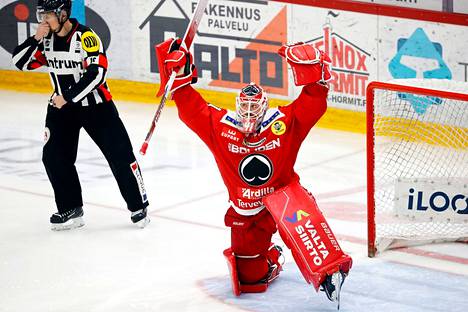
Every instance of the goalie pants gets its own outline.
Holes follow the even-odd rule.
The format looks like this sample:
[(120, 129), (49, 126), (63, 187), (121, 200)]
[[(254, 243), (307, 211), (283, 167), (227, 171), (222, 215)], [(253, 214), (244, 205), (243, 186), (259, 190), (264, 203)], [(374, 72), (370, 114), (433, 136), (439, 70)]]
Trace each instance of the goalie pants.
[(236, 261), (239, 280), (242, 283), (255, 283), (265, 278), (268, 273), (269, 268), (268, 259), (268, 250), (270, 246), (272, 236), (276, 231), (276, 226), (275, 222), (267, 209), (262, 210), (259, 214), (252, 216), (247, 216), (239, 215), (233, 208), (229, 208), (225, 216), (225, 225), (231, 228), (231, 247), (232, 251), (236, 257)]
[(121, 193), (130, 211), (137, 211), (148, 205), (141, 173), (136, 161), (128, 134), (120, 118), (114, 103), (111, 101), (91, 106), (75, 106), (68, 104), (59, 109), (48, 104), (46, 119), (45, 141), (42, 160), (54, 191), (56, 204), (59, 212), (64, 212), (83, 205), (80, 182), (75, 165), (77, 153), (80, 129), (84, 128), (103, 153), (118, 184)]

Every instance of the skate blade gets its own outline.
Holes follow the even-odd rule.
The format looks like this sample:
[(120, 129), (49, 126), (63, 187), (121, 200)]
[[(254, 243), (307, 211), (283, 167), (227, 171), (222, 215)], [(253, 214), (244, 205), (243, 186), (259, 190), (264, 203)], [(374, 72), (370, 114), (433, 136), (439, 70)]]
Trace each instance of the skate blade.
[(336, 272), (338, 273), (334, 273), (332, 277), (332, 283), (335, 285), (334, 300), (332, 300), (337, 302), (337, 310), (341, 309), (340, 308), (340, 296), (342, 281), (343, 278), (340, 272)]
[(145, 217), (145, 218), (135, 223), (134, 223), (138, 228), (142, 229), (146, 227), (150, 222), (150, 219), (147, 217)]
[(66, 222), (62, 224), (51, 224), (51, 230), (54, 231), (63, 231), (70, 230), (76, 228), (78, 228), (84, 226), (84, 220), (82, 217), (78, 217), (78, 218), (71, 219)]

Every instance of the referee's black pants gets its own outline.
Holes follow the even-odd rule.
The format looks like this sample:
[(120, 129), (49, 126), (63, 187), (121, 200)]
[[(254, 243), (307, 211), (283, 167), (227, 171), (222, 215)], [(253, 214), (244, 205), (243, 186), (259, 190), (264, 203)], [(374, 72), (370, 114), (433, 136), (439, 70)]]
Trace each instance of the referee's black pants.
[(54, 191), (56, 204), (59, 212), (64, 212), (83, 205), (80, 182), (75, 165), (77, 154), (80, 128), (84, 128), (103, 153), (110, 167), (117, 182), (121, 193), (130, 211), (136, 211), (148, 206), (148, 201), (140, 170), (135, 158), (129, 137), (113, 101), (90, 106), (75, 106), (67, 104), (60, 109), (48, 105), (46, 120), (46, 142), (44, 146), (42, 160)]

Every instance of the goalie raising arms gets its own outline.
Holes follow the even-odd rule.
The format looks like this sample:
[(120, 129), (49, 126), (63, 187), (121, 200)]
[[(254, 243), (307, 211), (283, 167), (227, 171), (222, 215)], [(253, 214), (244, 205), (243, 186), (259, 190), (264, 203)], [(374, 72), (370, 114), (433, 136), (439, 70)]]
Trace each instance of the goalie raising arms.
[[(225, 225), (231, 228), (231, 247), (224, 251), (231, 273), (233, 292), (238, 295), (243, 292), (261, 292), (266, 290), (270, 282), (277, 278), (281, 270), (281, 248), (271, 243), (272, 236), (278, 229), (286, 245), (291, 249), (297, 264), (308, 283), (312, 283), (317, 290), (321, 287), (332, 301), (338, 300), (340, 288), (351, 266), (351, 258), (342, 252), (314, 200), (299, 184), (299, 177), (293, 168), (301, 145), (311, 129), (326, 111), (327, 83), (331, 76), (328, 56), (310, 45), (301, 43), (283, 46), (278, 53), (286, 59), (293, 71), (296, 85), (304, 85), (300, 96), (288, 106), (268, 109), (268, 96), (261, 86), (251, 83), (243, 88), (236, 99), (236, 112), (218, 108), (207, 103), (189, 84), (196, 82), (196, 70), (191, 53), (180, 48), (181, 39), (170, 39), (156, 46), (162, 84), (162, 90), (172, 71), (177, 71), (177, 76), (171, 90), (178, 109), (180, 119), (201, 138), (213, 154), (229, 194), (229, 208), (225, 216)], [(301, 210), (300, 218), (287, 219), (300, 222), (283, 222), (280, 216)], [(282, 202), (281, 194), (295, 197), (289, 202), (300, 206), (289, 206)]]

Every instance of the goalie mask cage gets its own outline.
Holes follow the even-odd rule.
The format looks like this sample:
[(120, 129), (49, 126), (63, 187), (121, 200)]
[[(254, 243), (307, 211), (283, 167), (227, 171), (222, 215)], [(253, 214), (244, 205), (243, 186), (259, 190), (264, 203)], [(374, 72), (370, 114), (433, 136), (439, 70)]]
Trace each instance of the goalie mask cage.
[(443, 241), (467, 240), (468, 232), (468, 83), (431, 79), (399, 79), (390, 83), (372, 82), (367, 89), (367, 176), (368, 232), (368, 256), (372, 257), (386, 249)]

